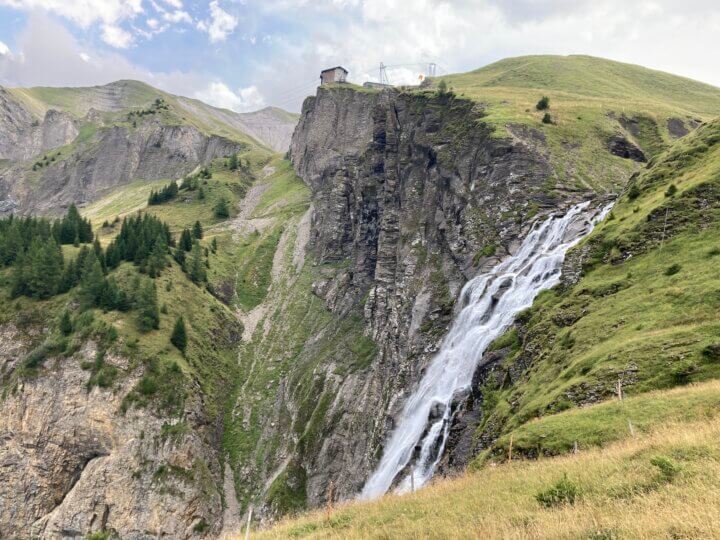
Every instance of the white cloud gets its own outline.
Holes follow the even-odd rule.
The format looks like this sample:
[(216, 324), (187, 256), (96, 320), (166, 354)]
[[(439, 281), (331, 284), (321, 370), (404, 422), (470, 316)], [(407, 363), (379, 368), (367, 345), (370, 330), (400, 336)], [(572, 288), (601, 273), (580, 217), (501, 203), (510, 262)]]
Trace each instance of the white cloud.
[(153, 30), (157, 29), (159, 25), (159, 21), (154, 18), (150, 18), (146, 20), (146, 23), (149, 28)]
[(91, 61), (91, 57), (86, 53), (84, 52), (80, 52), (79, 55), (81, 59), (85, 62), (89, 62)]
[(176, 9), (179, 10), (183, 8), (183, 4), (181, 0), (164, 0), (165, 3), (171, 7)]
[(266, 104), (264, 98), (255, 85), (239, 89), (235, 92), (222, 82), (216, 81), (210, 83), (207, 87), (195, 93), (195, 97), (209, 104), (219, 107), (241, 112), (253, 111), (263, 107)]
[(105, 24), (102, 28), (102, 38), (104, 42), (113, 47), (122, 49), (127, 48), (132, 44), (133, 38), (131, 34), (120, 27), (115, 25)]
[(186, 23), (192, 23), (192, 19), (189, 14), (185, 11), (181, 10), (175, 10), (171, 12), (164, 12), (163, 15), (164, 20), (173, 23), (185, 22)]
[(237, 26), (238, 22), (238, 18), (220, 7), (218, 0), (212, 0), (209, 5), (210, 13), (210, 19), (206, 20), (200, 21), (197, 26), (201, 31), (207, 32), (212, 43), (223, 41), (232, 33)]
[(4, 42), (0, 41), (0, 56), (9, 56), (11, 52), (9, 48)]
[(121, 20), (130, 19), (143, 12), (142, 0), (0, 0), (0, 4), (17, 9), (28, 11), (40, 9), (57, 14), (83, 27), (87, 27), (97, 21), (107, 24), (114, 24)]

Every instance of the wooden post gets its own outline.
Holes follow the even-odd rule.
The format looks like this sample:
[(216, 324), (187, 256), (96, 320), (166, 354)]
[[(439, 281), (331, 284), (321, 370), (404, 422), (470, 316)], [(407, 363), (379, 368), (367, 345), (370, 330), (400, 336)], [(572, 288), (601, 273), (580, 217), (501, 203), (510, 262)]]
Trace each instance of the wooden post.
[(414, 493), (415, 489), (414, 476), (414, 470), (411, 469), (410, 477), (411, 491), (412, 492)]
[(249, 510), (247, 524), (245, 536), (245, 540), (249, 539), (252, 516), (253, 510), (252, 504), (249, 508)]
[(634, 428), (631, 421), (629, 419), (628, 421), (628, 425), (630, 433), (633, 438), (635, 437), (635, 433)]
[(574, 443), (574, 454), (578, 454), (579, 452), (578, 448), (578, 444), (576, 440)]
[(511, 434), (510, 437), (508, 453), (508, 461), (511, 461), (512, 459), (513, 438), (513, 434)]
[(619, 400), (622, 401), (623, 397), (622, 392), (622, 381), (619, 379), (617, 383), (617, 395)]

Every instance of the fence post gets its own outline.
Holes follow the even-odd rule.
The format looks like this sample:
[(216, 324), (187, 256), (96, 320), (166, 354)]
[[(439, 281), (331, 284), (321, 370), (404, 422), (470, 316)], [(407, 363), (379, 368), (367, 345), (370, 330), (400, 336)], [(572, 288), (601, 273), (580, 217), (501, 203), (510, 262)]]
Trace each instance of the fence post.
[(508, 453), (508, 461), (511, 461), (512, 459), (513, 439), (513, 434), (511, 434), (510, 437)]
[(410, 477), (411, 491), (412, 492), (414, 493), (415, 489), (414, 476), (414, 471), (415, 470), (411, 469)]

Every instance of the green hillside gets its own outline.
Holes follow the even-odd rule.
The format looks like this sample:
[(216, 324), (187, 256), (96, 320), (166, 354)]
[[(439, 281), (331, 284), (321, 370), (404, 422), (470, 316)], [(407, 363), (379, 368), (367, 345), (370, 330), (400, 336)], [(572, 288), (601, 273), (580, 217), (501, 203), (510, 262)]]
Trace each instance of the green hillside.
[[(290, 519), (252, 534), (251, 538), (341, 538), (354, 539), (377, 538), (469, 538), (598, 539), (715, 538), (718, 522), (715, 509), (720, 502), (720, 464), (717, 442), (720, 426), (718, 415), (719, 383), (713, 382), (625, 400), (629, 413), (638, 406), (664, 404), (677, 408), (684, 417), (657, 424), (651, 430), (631, 436), (626, 427), (616, 442), (602, 449), (580, 449), (578, 453), (533, 461), (517, 460), (466, 474), (459, 478), (439, 480), (412, 494), (386, 496), (371, 502), (349, 502)], [(601, 415), (603, 405), (589, 408)]]
[[(531, 369), (514, 386), (486, 389), (492, 395), (480, 433), (504, 436), (478, 459), (501, 454), (509, 443), (509, 434), (533, 418), (576, 407), (591, 395), (600, 400), (615, 394), (619, 381), (625, 394), (629, 395), (720, 377), (720, 326), (718, 322), (720, 279), (718, 260), (720, 249), (720, 121), (712, 121), (658, 157), (655, 164), (635, 177), (609, 216), (578, 249), (587, 252), (583, 278), (574, 287), (554, 289), (541, 295), (530, 310), (518, 316), (518, 327), (495, 344), (508, 354), (503, 364), (506, 369), (519, 362), (531, 362)], [(567, 450), (568, 440), (561, 444), (551, 437), (537, 437), (515, 446), (517, 450), (532, 455)], [(595, 436), (593, 422), (601, 426), (603, 418), (596, 418), (581, 430), (580, 443)], [(584, 414), (578, 413), (572, 419), (585, 423)]]
[[(536, 134), (531, 143), (548, 149), (558, 182), (565, 185), (617, 192), (622, 189), (628, 174), (636, 169), (636, 162), (609, 154), (608, 147), (612, 137), (622, 137), (642, 150), (648, 160), (667, 148), (674, 140), (700, 123), (720, 115), (720, 89), (692, 80), (638, 66), (585, 56), (529, 56), (503, 60), (471, 72), (446, 76), (442, 78), (457, 95), (475, 100), (484, 107), (487, 121), (495, 125), (499, 136), (523, 136), (522, 128), (532, 128)], [(540, 111), (535, 107), (543, 96), (549, 97), (549, 109)], [(551, 123), (542, 123), (546, 112)]]

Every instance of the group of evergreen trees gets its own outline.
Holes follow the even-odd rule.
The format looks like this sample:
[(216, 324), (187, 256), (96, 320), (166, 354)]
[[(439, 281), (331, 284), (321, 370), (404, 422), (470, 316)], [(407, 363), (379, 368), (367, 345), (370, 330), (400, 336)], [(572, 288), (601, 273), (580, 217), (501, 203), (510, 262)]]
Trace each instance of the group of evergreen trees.
[(89, 221), (81, 217), (75, 205), (71, 205), (67, 213), (62, 219), (52, 222), (46, 219), (33, 217), (17, 218), (13, 216), (0, 220), (0, 265), (7, 266), (13, 264), (20, 255), (28, 252), (34, 243), (34, 253), (41, 247), (45, 248), (48, 252), (59, 249), (59, 244), (76, 244), (92, 242), (93, 238), (92, 228)]
[(168, 225), (152, 215), (145, 214), (123, 219), (120, 234), (108, 245), (105, 255), (105, 264), (111, 269), (117, 267), (122, 260), (132, 262), (139, 266), (141, 272), (146, 273), (151, 277), (157, 277), (167, 265), (166, 257), (170, 248), (176, 246)]
[[(13, 298), (23, 295), (34, 298), (45, 299), (77, 288), (76, 296), (81, 309), (100, 308), (106, 310), (128, 311), (132, 309), (137, 310), (137, 324), (141, 332), (159, 328), (160, 314), (155, 280), (135, 274), (134, 279), (122, 286), (110, 272), (123, 261), (132, 262), (152, 278), (157, 277), (168, 264), (167, 257), (174, 247), (173, 254), (189, 277), (197, 284), (206, 281), (207, 249), (203, 250), (199, 242), (203, 235), (203, 229), (198, 220), (191, 228), (185, 228), (176, 244), (167, 224), (148, 214), (136, 215), (124, 219), (118, 235), (104, 250), (94, 235), (89, 221), (81, 218), (76, 208), (72, 206), (65, 217), (54, 222), (40, 218), (0, 218), (0, 266), (10, 266), (10, 290)], [(185, 323), (182, 318), (177, 321), (171, 341), (180, 350), (184, 352), (187, 342)], [(61, 247), (62, 243), (80, 243), (84, 244), (73, 259), (66, 261)], [(61, 322), (61, 331), (69, 333), (73, 332), (68, 313)]]
[(203, 231), (200, 222), (196, 221), (192, 229), (184, 228), (180, 236), (177, 246), (173, 255), (175, 259), (181, 266), (191, 280), (197, 284), (206, 281), (207, 277), (206, 270), (206, 262), (203, 258), (203, 251), (200, 245), (199, 241), (203, 236)]
[(148, 205), (158, 205), (171, 200), (177, 196), (179, 189), (175, 181), (171, 181), (167, 186), (158, 191), (152, 190), (148, 199)]

